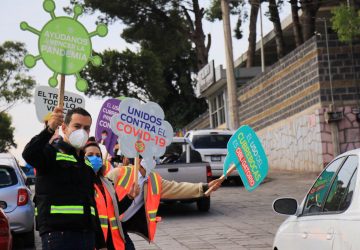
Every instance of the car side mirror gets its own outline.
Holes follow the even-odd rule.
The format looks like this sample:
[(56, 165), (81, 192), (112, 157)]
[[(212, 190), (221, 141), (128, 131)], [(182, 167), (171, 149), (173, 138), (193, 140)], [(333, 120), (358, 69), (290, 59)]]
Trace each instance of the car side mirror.
[(297, 202), (295, 199), (291, 198), (281, 198), (274, 201), (273, 206), (274, 211), (280, 214), (291, 215), (292, 215), (296, 214), (298, 206)]

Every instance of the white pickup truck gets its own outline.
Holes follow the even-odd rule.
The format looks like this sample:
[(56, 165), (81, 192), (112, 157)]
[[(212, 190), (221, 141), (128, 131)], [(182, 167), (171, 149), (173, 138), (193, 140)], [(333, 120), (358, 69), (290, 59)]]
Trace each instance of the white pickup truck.
[[(201, 156), (198, 152), (193, 149), (188, 139), (181, 137), (174, 137), (172, 142), (167, 148), (164, 156), (159, 159), (156, 167), (156, 171), (165, 179), (170, 181), (183, 182), (200, 183), (198, 182), (206, 183), (212, 181), (212, 174), (210, 164), (206, 162), (202, 162)], [(208, 211), (210, 208), (210, 197), (202, 197), (197, 199), (177, 200), (175, 201), (188, 202), (196, 202), (199, 211)], [(174, 200), (162, 200), (162, 202), (174, 202)]]

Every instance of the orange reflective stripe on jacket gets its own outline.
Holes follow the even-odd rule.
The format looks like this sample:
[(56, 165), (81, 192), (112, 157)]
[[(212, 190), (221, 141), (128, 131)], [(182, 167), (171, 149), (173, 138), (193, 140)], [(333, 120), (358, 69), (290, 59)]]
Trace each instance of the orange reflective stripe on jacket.
[(106, 176), (112, 168), (111, 162), (107, 160), (106, 159), (104, 166), (105, 164), (105, 168), (103, 172), (103, 176)]
[[(146, 197), (144, 197), (146, 215), (149, 241), (153, 241), (155, 235), (156, 229), (156, 224), (158, 220), (156, 216), (157, 212), (160, 202), (162, 186), (162, 179), (160, 175), (152, 172), (148, 177), (147, 184)], [(133, 167), (124, 166), (124, 167), (119, 168), (120, 173), (118, 174), (119, 178), (116, 185), (116, 192), (118, 196), (119, 200), (120, 200), (128, 193), (130, 188), (133, 183), (134, 173)], [(120, 215), (120, 219), (124, 218), (124, 214)]]
[(153, 242), (156, 231), (157, 219), (157, 217), (156, 216), (160, 201), (161, 196), (162, 184), (162, 180), (160, 175), (156, 173), (152, 172), (148, 176), (147, 194), (145, 207), (147, 220), (148, 220), (148, 224), (149, 240)]
[(119, 200), (122, 200), (125, 196), (130, 190), (130, 188), (133, 182), (134, 174), (132, 170), (132, 167), (118, 167), (120, 168), (116, 168), (120, 171), (119, 175), (119, 179), (115, 185), (116, 194), (117, 194)]
[(109, 225), (112, 238), (114, 248), (117, 250), (124, 250), (125, 248), (124, 241), (121, 236), (118, 225), (117, 224), (115, 215), (114, 208), (111, 197), (108, 191), (104, 185), (105, 197), (103, 195), (100, 188), (96, 183), (95, 186), (95, 197), (96, 205), (101, 226), (105, 241), (106, 242), (108, 238)]

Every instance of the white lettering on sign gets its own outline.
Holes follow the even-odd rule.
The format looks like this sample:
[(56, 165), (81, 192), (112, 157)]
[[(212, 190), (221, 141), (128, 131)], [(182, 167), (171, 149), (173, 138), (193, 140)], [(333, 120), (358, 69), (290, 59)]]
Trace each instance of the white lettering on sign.
[(40, 47), (40, 51), (55, 55), (62, 57), (66, 57), (83, 61), (87, 61), (88, 57), (85, 52), (86, 45), (89, 46), (89, 39), (82, 38), (67, 34), (56, 32), (49, 31), (45, 31), (44, 35), (45, 39)]
[[(40, 122), (44, 122), (49, 117), (51, 113), (58, 104), (58, 92), (57, 94), (58, 89), (45, 86), (38, 86), (35, 90), (35, 105), (36, 109), (37, 117)], [(64, 98), (64, 115), (69, 111), (67, 110), (73, 109), (79, 107), (85, 108), (85, 98), (77, 94), (65, 91)]]
[(45, 36), (52, 39), (56, 39), (61, 41), (65, 41), (73, 44), (84, 45), (84, 46), (88, 45), (88, 39), (86, 39), (78, 37), (73, 36), (66, 34), (55, 32), (50, 31), (46, 31), (45, 34)]
[(197, 81), (199, 92), (200, 90), (200, 94), (204, 92), (207, 88), (215, 82), (215, 81), (214, 61), (213, 59), (211, 62), (210, 62), (201, 69), (198, 73)]

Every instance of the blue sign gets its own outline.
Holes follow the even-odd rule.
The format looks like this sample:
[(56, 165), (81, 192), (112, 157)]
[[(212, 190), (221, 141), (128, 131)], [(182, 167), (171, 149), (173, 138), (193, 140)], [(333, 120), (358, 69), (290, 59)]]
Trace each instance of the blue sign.
[(228, 153), (225, 159), (224, 164), (224, 175), (226, 175), (227, 170), (234, 164), (240, 176), (245, 187), (248, 191), (252, 191), (263, 181), (266, 176), (268, 172), (268, 163), (266, 155), (260, 141), (254, 131), (248, 126), (244, 125), (239, 128), (230, 139), (227, 145)]

